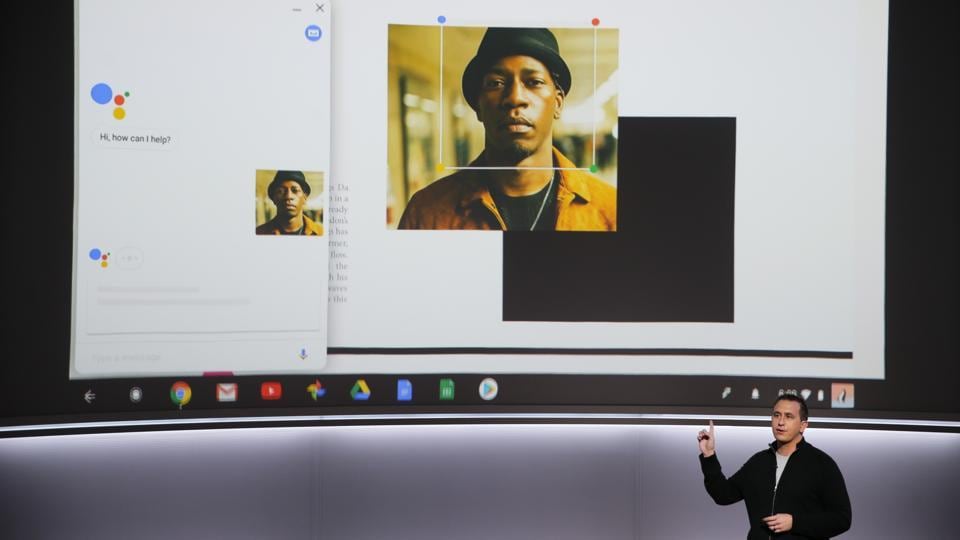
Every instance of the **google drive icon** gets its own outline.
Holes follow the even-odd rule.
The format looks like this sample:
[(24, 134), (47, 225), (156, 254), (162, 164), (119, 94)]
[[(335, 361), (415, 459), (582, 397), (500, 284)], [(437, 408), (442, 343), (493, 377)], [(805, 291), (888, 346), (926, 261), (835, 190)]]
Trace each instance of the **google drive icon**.
[(352, 399), (356, 401), (359, 400), (368, 400), (371, 392), (369, 387), (364, 379), (358, 379), (355, 383), (350, 392)]

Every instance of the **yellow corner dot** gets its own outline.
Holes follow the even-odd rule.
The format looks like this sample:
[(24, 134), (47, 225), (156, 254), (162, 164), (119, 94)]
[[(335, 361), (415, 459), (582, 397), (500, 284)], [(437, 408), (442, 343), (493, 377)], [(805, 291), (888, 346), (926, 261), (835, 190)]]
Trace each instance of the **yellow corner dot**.
[(125, 118), (125, 111), (122, 107), (118, 107), (113, 110), (113, 115), (117, 120), (121, 120)]
[(445, 170), (445, 166), (441, 163), (438, 163), (436, 166), (436, 171), (438, 172), (442, 172)]
[(108, 266), (108, 262), (106, 261), (102, 261), (101, 263), (101, 267), (106, 268)]

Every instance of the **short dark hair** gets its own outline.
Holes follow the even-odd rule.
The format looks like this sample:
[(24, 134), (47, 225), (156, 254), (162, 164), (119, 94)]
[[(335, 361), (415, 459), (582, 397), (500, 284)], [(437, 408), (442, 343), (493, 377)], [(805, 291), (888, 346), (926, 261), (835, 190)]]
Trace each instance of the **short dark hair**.
[(800, 407), (800, 415), (801, 421), (808, 421), (808, 408), (805, 400), (801, 396), (791, 392), (791, 393), (780, 394), (773, 404), (773, 408), (778, 403), (784, 400), (798, 403)]

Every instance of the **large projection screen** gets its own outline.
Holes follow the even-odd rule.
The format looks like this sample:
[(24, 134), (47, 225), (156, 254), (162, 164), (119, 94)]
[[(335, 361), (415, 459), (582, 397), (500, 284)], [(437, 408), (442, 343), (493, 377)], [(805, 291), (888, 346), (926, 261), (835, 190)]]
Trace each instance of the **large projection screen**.
[[(824, 416), (955, 418), (960, 411), (942, 392), (957, 382), (956, 183), (957, 70), (945, 7), (854, 0), (783, 5), (766, 2), (598, 2), (560, 9), (550, 1), (492, 3), (441, 10), (433, 2), (326, 2), (287, 6), (269, 2), (132, 2), (80, 0), (69, 10), (46, 14), (59, 31), (40, 44), (27, 35), (31, 14), (11, 47), (22, 86), (39, 64), (44, 66), (46, 107), (16, 110), (11, 177), (19, 181), (56, 177), (42, 211), (20, 198), (10, 200), (5, 237), (18, 263), (6, 292), (21, 312), (9, 329), (13, 354), (34, 359), (2, 368), (22, 385), (5, 398), (7, 423), (46, 422), (53, 414), (82, 418), (170, 418), (238, 415), (434, 411), (480, 406), (499, 413), (553, 407), (759, 411), (784, 390), (800, 393)], [(518, 104), (486, 106), (476, 99), (467, 66), (485, 60), (485, 34), (540, 36), (544, 27), (554, 39), (563, 77), (554, 72), (558, 60), (502, 41), (489, 46), (499, 58), (541, 55), (548, 85), (565, 86), (546, 134), (553, 167), (503, 166), (497, 160), (497, 114), (532, 115), (533, 83), (516, 92)], [(481, 194), (506, 213), (504, 179), (543, 178), (548, 226), (529, 231), (437, 221), (437, 213), (475, 212)], [(567, 207), (596, 208), (605, 200), (604, 217), (570, 222)], [(541, 130), (525, 117), (513, 133)], [(465, 185), (478, 185), (477, 201), (467, 201)], [(56, 397), (37, 398), (46, 386)]]

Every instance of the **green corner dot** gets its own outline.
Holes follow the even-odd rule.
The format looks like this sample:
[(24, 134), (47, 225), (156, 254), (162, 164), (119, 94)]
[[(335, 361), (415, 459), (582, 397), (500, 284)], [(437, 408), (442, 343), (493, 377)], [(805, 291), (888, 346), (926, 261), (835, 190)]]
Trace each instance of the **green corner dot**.
[(598, 171), (599, 169), (597, 165), (596, 164), (592, 164), (590, 167), (590, 171), (593, 173), (599, 172)]
[(129, 92), (125, 92), (124, 95), (125, 97), (129, 97), (130, 93)]

